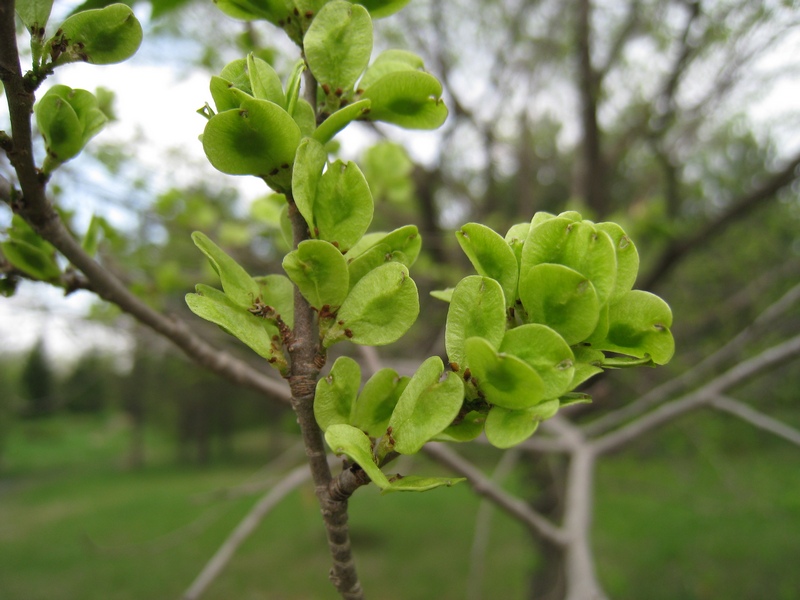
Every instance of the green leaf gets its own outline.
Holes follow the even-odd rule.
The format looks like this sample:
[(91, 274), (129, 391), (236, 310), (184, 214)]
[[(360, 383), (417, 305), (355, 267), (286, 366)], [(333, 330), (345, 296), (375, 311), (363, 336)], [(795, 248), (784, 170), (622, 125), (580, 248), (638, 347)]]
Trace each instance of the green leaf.
[(614, 288), (616, 279), (616, 254), (614, 245), (609, 235), (588, 221), (574, 221), (568, 216), (560, 216), (555, 218), (548, 219), (531, 228), (523, 249), (521, 259), (521, 273), (525, 273), (537, 265), (544, 263), (552, 263), (567, 266), (590, 280), (596, 292), (600, 305), (607, 302)]
[(45, 281), (56, 281), (61, 275), (61, 270), (57, 264), (54, 252), (48, 252), (41, 248), (24, 241), (11, 239), (0, 243), (0, 249), (5, 258), (12, 266), (37, 279)]
[(556, 264), (539, 264), (522, 272), (519, 285), (520, 299), (528, 314), (529, 322), (545, 324), (560, 334), (570, 346), (584, 340), (592, 334), (598, 322), (600, 313), (600, 305), (593, 285), (587, 278), (571, 268)]
[(474, 440), (483, 432), (486, 419), (486, 414), (476, 411), (469, 411), (459, 423), (452, 424), (433, 438), (434, 441), (463, 442)]
[(536, 430), (541, 421), (550, 418), (556, 414), (560, 406), (558, 399), (553, 399), (532, 408), (521, 410), (511, 410), (498, 406), (492, 407), (487, 416), (485, 430), (488, 441), (497, 448), (503, 449), (513, 447), (531, 436)]
[(344, 163), (338, 160), (330, 165), (318, 182), (313, 209), (313, 235), (333, 243), (341, 252), (345, 252), (357, 242), (368, 228), (373, 216), (373, 201), (367, 182), (357, 165), (351, 161)]
[(38, 30), (44, 30), (49, 18), (54, 0), (17, 0), (14, 7), (21, 20), (32, 35), (38, 35)]
[(371, 100), (371, 109), (368, 116), (370, 120), (391, 123), (409, 129), (435, 129), (442, 125), (447, 117), (448, 111), (441, 97), (442, 91), (441, 83), (430, 74), (418, 71), (399, 71), (388, 74), (377, 81), (364, 91), (361, 98)]
[(316, 129), (316, 116), (312, 107), (306, 100), (299, 98), (295, 103), (292, 110), (292, 118), (298, 126), (301, 132), (302, 136), (307, 138), (312, 136)]
[(69, 88), (63, 85), (54, 85), (47, 91), (34, 108), (38, 128), (45, 140), (47, 156), (43, 169), (46, 172), (50, 172), (62, 163), (68, 161), (79, 154), (91, 138), (101, 131), (107, 121), (107, 117), (98, 107), (98, 102), (95, 96), (86, 90)]
[(231, 257), (221, 249), (202, 232), (194, 232), (191, 237), (196, 246), (200, 249), (207, 258), (213, 268), (220, 278), (224, 292), (235, 304), (245, 308), (251, 307), (260, 296), (260, 288), (257, 282)]
[(291, 167), (301, 136), (300, 129), (290, 115), (277, 104), (265, 100), (247, 99), (241, 102), (240, 109), (229, 110), (216, 114), (207, 122), (202, 139), (204, 151), (212, 165), (221, 172), (234, 175), (253, 175), (261, 177), (276, 191), (283, 192), (291, 188)]
[(400, 377), (393, 369), (385, 368), (378, 371), (367, 381), (352, 408), (350, 423), (364, 431), (369, 435), (376, 438), (384, 435), (393, 411), (400, 396), (410, 381), (409, 377)]
[(195, 294), (186, 294), (186, 302), (189, 307), (196, 315), (221, 327), (227, 332), (240, 340), (261, 356), (267, 359), (272, 365), (281, 370), (286, 369), (286, 362), (280, 350), (279, 332), (276, 327), (267, 320), (254, 316), (245, 308), (237, 304), (226, 295), (218, 290), (204, 285), (197, 285)]
[(419, 314), (419, 303), (416, 285), (410, 277), (406, 267), (398, 263), (388, 263), (366, 274), (351, 290), (338, 312), (337, 321), (326, 334), (322, 344), (327, 348), (334, 343), (347, 339), (357, 344), (377, 346), (391, 343), (397, 340), (411, 327)]
[(103, 220), (96, 215), (92, 215), (90, 222), (82, 241), (81, 246), (85, 252), (91, 256), (94, 256), (97, 250), (100, 234), (102, 230), (101, 221)]
[(101, 9), (89, 10), (74, 14), (63, 22), (56, 35), (48, 41), (55, 66), (77, 61), (82, 61), (98, 65), (119, 63), (133, 56), (140, 46), (143, 36), (142, 28), (130, 7), (124, 4), (113, 4)]
[(338, 357), (334, 363), (328, 376), (319, 380), (316, 387), (313, 409), (317, 423), (324, 432), (333, 424), (349, 424), (351, 412), (356, 399), (361, 382), (361, 369), (356, 361), (348, 357)]
[(366, 68), (372, 51), (373, 39), (372, 23), (368, 11), (362, 6), (341, 0), (333, 0), (325, 5), (314, 18), (303, 40), (304, 51), (309, 68), (321, 85), (329, 87), (331, 94), (338, 91), (338, 95), (352, 90), (357, 80)]
[[(302, 76), (306, 68), (305, 62), (302, 58), (297, 60), (287, 81), (286, 88), (286, 109), (289, 114), (295, 115), (295, 106), (298, 102)], [(314, 113), (313, 109), (307, 102), (303, 101), (311, 108), (311, 112)], [(314, 124), (316, 127), (316, 115), (314, 115)]]
[(379, 488), (384, 489), (390, 485), (388, 479), (374, 462), (370, 440), (364, 432), (350, 425), (344, 424), (336, 424), (330, 426), (325, 433), (325, 439), (329, 447), (337, 454), (345, 454), (362, 468), (370, 478)]
[(450, 303), (452, 300), (453, 293), (455, 288), (447, 288), (443, 290), (435, 290), (430, 292), (431, 296), (437, 299)]
[(571, 382), (569, 388), (574, 389), (595, 375), (604, 371), (601, 365), (605, 357), (601, 351), (582, 345), (572, 346), (572, 348), (575, 358), (575, 371)]
[(557, 398), (571, 389), (570, 384), (574, 376), (574, 354), (564, 339), (554, 330), (544, 325), (538, 324), (526, 324), (507, 331), (500, 347), (500, 352), (511, 354), (521, 359), (531, 366), (542, 378), (544, 385), (543, 397), (546, 399)]
[(401, 395), (389, 421), (395, 443), (394, 450), (402, 454), (413, 454), (420, 450), (424, 444), (447, 427), (456, 417), (463, 402), (464, 392), (462, 380), (454, 372), (447, 372), (443, 380), (444, 366), (440, 358), (435, 356), (424, 361), (412, 378)]
[(653, 362), (660, 365), (668, 363), (674, 352), (675, 344), (670, 328), (672, 324), (672, 313), (667, 303), (656, 295), (640, 290), (632, 290), (621, 296), (609, 306), (609, 330), (606, 340), (592, 346), (597, 349), (643, 358), (649, 355)]
[(373, 18), (383, 18), (391, 15), (402, 9), (411, 0), (361, 0), (357, 3), (367, 8)]
[(298, 148), (292, 183), (292, 194), (298, 209), (308, 224), (313, 236), (330, 242), (344, 252), (351, 248), (363, 235), (372, 219), (373, 204), (368, 185), (362, 173), (353, 162), (343, 163), (337, 160), (322, 173), (327, 157), (324, 147), (314, 139), (303, 139)]
[(294, 304), (294, 287), (291, 281), (285, 276), (276, 274), (257, 277), (253, 278), (259, 286), (261, 302), (265, 305), (273, 307), (277, 313), (289, 328), (293, 328)]
[(533, 368), (521, 359), (510, 354), (498, 353), (486, 339), (478, 337), (471, 337), (466, 340), (465, 345), (466, 363), (471, 372), (471, 379), (488, 403), (510, 409), (525, 409), (539, 404), (544, 398), (544, 383), (541, 377)]
[(388, 486), (382, 490), (382, 494), (397, 492), (422, 492), (445, 486), (450, 487), (467, 479), (461, 478), (406, 476), (398, 476), (395, 479), (391, 480)]
[(615, 249), (616, 255), (617, 270), (615, 287), (612, 293), (612, 298), (618, 297), (632, 289), (638, 273), (639, 265), (639, 257), (637, 249), (632, 241), (618, 224), (611, 222), (596, 223), (596, 228), (600, 231), (604, 231), (611, 239)]
[(268, 100), (282, 107), (286, 106), (286, 100), (280, 79), (275, 71), (270, 64), (261, 59), (256, 57), (252, 53), (247, 56), (246, 63), (250, 86), (253, 96), (258, 99)]
[(383, 51), (368, 68), (359, 83), (359, 88), (363, 90), (367, 89), (373, 84), (388, 74), (400, 71), (418, 71), (424, 68), (424, 64), (422, 58), (408, 51), (395, 49)]
[(293, 170), (292, 185), (292, 195), (297, 208), (308, 225), (313, 226), (314, 218), (314, 207), (316, 200), (318, 184), (327, 161), (327, 153), (322, 144), (313, 139), (304, 138), (298, 146)]
[(511, 227), (506, 234), (505, 240), (515, 255), (517, 261), (518, 269), (521, 262), (522, 249), (527, 238), (531, 227), (531, 223), (520, 223)]
[(477, 223), (467, 223), (455, 235), (461, 247), (479, 274), (496, 280), (502, 287), (507, 307), (514, 306), (516, 299), (517, 283), (519, 267), (513, 251), (502, 237), (490, 228)]
[(410, 268), (418, 257), (421, 246), (421, 239), (416, 226), (408, 225), (397, 229), (389, 233), (376, 233), (365, 236), (347, 252), (348, 265), (351, 287), (355, 285), (364, 275), (386, 262), (398, 262)]
[(213, 0), (219, 9), (227, 15), (237, 19), (246, 20), (265, 19), (276, 25), (290, 14), (286, 3), (282, 0)]
[(477, 336), (485, 339), (495, 348), (499, 347), (504, 335), (506, 321), (505, 300), (499, 283), (489, 277), (469, 276), (461, 280), (453, 292), (447, 316), (445, 338), (446, 351), (451, 363), (457, 363), (455, 370), (463, 372), (466, 364), (464, 346), (466, 339)]
[(312, 137), (320, 143), (325, 144), (331, 140), (340, 131), (346, 127), (349, 123), (362, 117), (369, 112), (371, 104), (369, 100), (360, 100), (336, 111), (327, 118), (315, 130)]
[(297, 249), (287, 254), (283, 261), (283, 268), (312, 307), (318, 310), (327, 305), (330, 309), (335, 310), (342, 304), (349, 291), (348, 271), (346, 261), (341, 252), (328, 242), (320, 240), (305, 240), (298, 245)]

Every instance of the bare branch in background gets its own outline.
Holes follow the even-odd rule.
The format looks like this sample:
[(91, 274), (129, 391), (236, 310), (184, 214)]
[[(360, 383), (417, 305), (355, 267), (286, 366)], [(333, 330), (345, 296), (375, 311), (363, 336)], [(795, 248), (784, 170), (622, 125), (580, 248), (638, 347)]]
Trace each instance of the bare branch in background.
[(792, 427), (779, 420), (775, 419), (756, 410), (746, 404), (722, 395), (717, 395), (708, 400), (708, 404), (712, 407), (735, 416), (751, 424), (760, 429), (767, 431), (788, 441), (796, 445), (800, 446), (800, 430)]
[(198, 600), (221, 573), (239, 547), (255, 530), (267, 514), (274, 508), (289, 494), (309, 479), (311, 474), (308, 465), (303, 465), (291, 471), (259, 500), (245, 517), (231, 533), (183, 595), (183, 600)]
[(800, 334), (782, 343), (772, 347), (749, 359), (743, 361), (695, 391), (669, 402), (615, 431), (592, 441), (591, 446), (600, 455), (618, 450), (642, 435), (709, 402), (731, 388), (782, 364), (792, 360), (800, 355)]

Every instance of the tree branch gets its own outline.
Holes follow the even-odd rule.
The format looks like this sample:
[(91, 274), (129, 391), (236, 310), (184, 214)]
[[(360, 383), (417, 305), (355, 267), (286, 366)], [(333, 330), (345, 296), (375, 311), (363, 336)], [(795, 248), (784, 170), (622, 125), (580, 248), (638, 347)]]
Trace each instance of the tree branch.
[(197, 336), (179, 319), (156, 312), (130, 292), (122, 283), (87, 254), (66, 228), (45, 194), (46, 181), (35, 166), (32, 148), (31, 118), (34, 95), (26, 89), (20, 68), (14, 24), (13, 1), (4, 0), (0, 6), (0, 74), (5, 87), (12, 127), (13, 148), (8, 157), (17, 174), (23, 197), (13, 202), (12, 209), (23, 217), (41, 237), (48, 241), (85, 275), (94, 292), (100, 297), (118, 306), (125, 312), (170, 340), (199, 364), (237, 384), (252, 388), (271, 398), (285, 402), (289, 399), (284, 384), (253, 369), (246, 363), (212, 346)]
[(708, 404), (717, 409), (728, 413), (738, 417), (759, 428), (774, 434), (796, 445), (800, 446), (800, 430), (794, 428), (780, 421), (762, 413), (756, 410), (744, 403), (735, 400), (723, 395), (718, 395), (709, 399)]
[(600, 455), (618, 450), (642, 435), (678, 417), (711, 401), (732, 387), (756, 376), (767, 370), (789, 361), (800, 355), (800, 334), (751, 358), (740, 363), (695, 391), (670, 402), (617, 430), (591, 442), (591, 447)]
[(800, 284), (798, 284), (760, 314), (755, 320), (721, 348), (693, 368), (655, 388), (634, 402), (610, 413), (583, 427), (585, 435), (594, 437), (607, 432), (628, 420), (645, 413), (674, 394), (706, 379), (711, 371), (738, 353), (784, 314), (800, 300)]
[(183, 595), (183, 600), (197, 600), (221, 573), (242, 543), (253, 533), (265, 516), (291, 492), (310, 478), (310, 472), (307, 465), (302, 465), (289, 472), (284, 478), (265, 494), (261, 498), (228, 537), (205, 566)]
[(780, 171), (774, 174), (757, 188), (735, 200), (730, 204), (729, 208), (707, 223), (694, 233), (683, 238), (673, 240), (662, 253), (659, 259), (640, 284), (641, 289), (653, 289), (660, 280), (673, 269), (688, 255), (697, 248), (708, 244), (711, 239), (723, 232), (728, 225), (746, 216), (798, 178), (797, 170), (800, 165), (800, 152)]
[(515, 497), (499, 487), (477, 468), (450, 448), (442, 444), (436, 443), (429, 443), (424, 446), (424, 451), (433, 459), (457, 473), (467, 478), (475, 493), (490, 500), (501, 509), (527, 527), (533, 534), (547, 539), (560, 547), (564, 547), (568, 541), (565, 532), (534, 510), (525, 502)]

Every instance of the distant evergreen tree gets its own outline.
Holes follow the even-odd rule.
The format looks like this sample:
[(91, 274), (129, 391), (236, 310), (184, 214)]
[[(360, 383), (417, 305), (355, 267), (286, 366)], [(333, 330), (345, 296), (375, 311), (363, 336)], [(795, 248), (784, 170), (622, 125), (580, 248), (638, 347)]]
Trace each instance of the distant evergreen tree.
[(34, 418), (44, 417), (53, 413), (57, 405), (56, 398), (56, 387), (54, 375), (45, 352), (43, 341), (40, 339), (32, 349), (23, 367), (20, 377), (20, 392), (25, 403), (23, 411), (24, 416)]
[(62, 389), (65, 406), (69, 411), (79, 413), (98, 413), (109, 407), (114, 393), (114, 381), (116, 375), (111, 364), (95, 351), (82, 356), (64, 382)]

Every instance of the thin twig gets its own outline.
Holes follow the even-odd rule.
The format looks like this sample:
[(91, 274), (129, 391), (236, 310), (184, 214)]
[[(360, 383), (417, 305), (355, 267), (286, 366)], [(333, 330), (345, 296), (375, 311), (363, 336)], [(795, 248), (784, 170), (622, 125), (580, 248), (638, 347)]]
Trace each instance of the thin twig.
[[(470, 554), (469, 578), (467, 584), (467, 600), (480, 600), (483, 596), (482, 591), (485, 569), (485, 559), (490, 539), (492, 518), (494, 510), (494, 504), (485, 497), (480, 503), (475, 520), (475, 529)], [(515, 467), (520, 455), (519, 447), (506, 451), (498, 462), (491, 476), (491, 480), (499, 486), (509, 476)]]
[(714, 399), (732, 387), (797, 357), (800, 353), (800, 334), (747, 360), (743, 361), (695, 391), (667, 403), (623, 427), (591, 442), (592, 447), (599, 455), (618, 450), (640, 436)]
[(709, 399), (708, 404), (717, 409), (733, 415), (759, 428), (774, 434), (796, 445), (800, 446), (800, 430), (792, 427), (781, 421), (754, 409), (746, 404), (723, 395), (718, 395)]
[(541, 536), (549, 540), (558, 546), (564, 546), (568, 541), (564, 531), (530, 507), (527, 503), (507, 492), (494, 483), (480, 470), (447, 446), (439, 443), (429, 443), (424, 446), (424, 451), (432, 458), (457, 473), (467, 478), (475, 493), (490, 500), (501, 509), (527, 527), (533, 534)]
[(750, 324), (741, 331), (732, 339), (713, 354), (691, 369), (657, 387), (630, 404), (614, 411), (586, 425), (583, 430), (587, 436), (596, 436), (606, 433), (625, 422), (648, 411), (677, 393), (707, 378), (712, 371), (738, 353), (776, 321), (800, 300), (800, 283), (792, 288), (766, 309)]
[(278, 483), (263, 496), (227, 538), (183, 595), (183, 600), (197, 600), (220, 574), (241, 544), (249, 537), (258, 526), (266, 515), (284, 498), (295, 489), (310, 478), (310, 472), (307, 465), (303, 465), (292, 470)]

